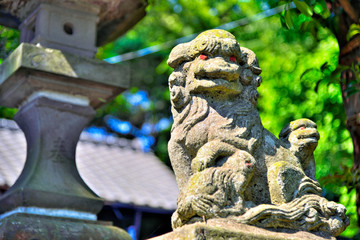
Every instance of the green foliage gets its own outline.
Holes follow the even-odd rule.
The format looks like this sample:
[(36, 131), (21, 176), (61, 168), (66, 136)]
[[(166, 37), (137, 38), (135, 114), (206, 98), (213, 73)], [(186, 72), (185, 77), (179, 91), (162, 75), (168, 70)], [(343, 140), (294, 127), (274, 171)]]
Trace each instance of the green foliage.
[[(1, 26), (0, 27), (0, 64), (19, 44), (19, 31)], [(0, 115), (3, 119), (4, 118), (12, 119), (15, 114), (16, 114), (17, 110), (18, 109), (2, 107), (0, 105)]]
[(20, 35), (19, 31), (1, 26), (0, 27), (0, 62), (1, 64), (2, 60), (6, 58), (19, 44), (19, 35)]
[[(262, 76), (264, 80), (259, 89), (260, 94), (259, 105), (260, 112), (264, 126), (277, 135), (286, 123), (296, 119), (304, 117), (312, 119), (317, 123), (321, 138), (316, 154), (317, 166), (317, 177), (321, 178), (336, 170), (341, 163), (352, 166), (352, 148), (351, 139), (344, 125), (345, 117), (343, 111), (341, 92), (338, 84), (332, 83), (330, 79), (331, 71), (336, 69), (338, 49), (337, 42), (333, 35), (325, 29), (320, 29), (321, 41), (315, 41), (309, 33), (301, 33), (294, 30), (284, 30), (278, 23), (278, 17), (264, 20), (254, 23), (236, 31), (235, 34), (242, 45), (255, 51), (259, 59), (260, 66), (263, 70)], [(252, 40), (248, 39), (242, 40), (244, 35), (239, 32), (251, 32), (252, 30), (261, 33)], [(337, 191), (338, 186), (328, 186), (333, 191)], [(313, 90), (317, 87), (317, 93)]]
[[(300, 77), (301, 81), (304, 85), (316, 83), (314, 90), (317, 94), (306, 92), (305, 94), (316, 101), (311, 101), (315, 111), (307, 111), (308, 116), (317, 122), (322, 141), (330, 144), (323, 145), (320, 144), (316, 152), (317, 168), (317, 176), (325, 188), (325, 193), (328, 199), (341, 202), (346, 206), (352, 223), (342, 235), (348, 237), (359, 237), (359, 226), (357, 226), (356, 193), (355, 188), (358, 184), (359, 180), (358, 173), (352, 170), (352, 155), (353, 149), (351, 138), (343, 123), (345, 120), (344, 111), (341, 102), (340, 75), (344, 70), (352, 72), (355, 77), (353, 81), (347, 82), (346, 94), (349, 96), (359, 92), (358, 86), (359, 80), (359, 65), (347, 66), (338, 65), (337, 62), (328, 62), (325, 58), (320, 60), (321, 64), (315, 64), (307, 63), (308, 68), (303, 71)], [(287, 29), (297, 31), (303, 31), (312, 35), (313, 39), (319, 43), (317, 49), (332, 38), (333, 44), (330, 44), (322, 50), (332, 52), (333, 56), (327, 59), (331, 60), (338, 60), (337, 40), (334, 35), (338, 33), (339, 20), (338, 16), (331, 14), (328, 8), (331, 4), (327, 6), (326, 2), (322, 0), (318, 1), (304, 0), (306, 1), (294, 1), (296, 9), (286, 11), (281, 14), (281, 19), (283, 24)], [(351, 40), (355, 36), (360, 33), (359, 24), (352, 24), (348, 30), (347, 41)], [(313, 63), (317, 61), (316, 54), (312, 54)], [(306, 105), (307, 100), (303, 101), (302, 106)], [(318, 113), (316, 109), (322, 110)], [(289, 4), (291, 1), (284, 1)], [(329, 38), (324, 38), (327, 34)], [(328, 100), (332, 104), (327, 104)]]
[(356, 198), (356, 190), (353, 188), (350, 189), (346, 186), (342, 186), (340, 189), (340, 193), (341, 195), (339, 201), (339, 202), (345, 206), (347, 210), (347, 214), (350, 218), (350, 225), (342, 235), (348, 237), (352, 239), (359, 239), (359, 233), (357, 223), (357, 219)]

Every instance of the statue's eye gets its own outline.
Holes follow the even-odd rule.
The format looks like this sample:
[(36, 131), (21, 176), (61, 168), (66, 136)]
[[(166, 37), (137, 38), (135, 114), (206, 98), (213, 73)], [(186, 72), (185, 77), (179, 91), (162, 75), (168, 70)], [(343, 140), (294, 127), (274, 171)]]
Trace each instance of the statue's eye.
[(230, 59), (230, 61), (235, 62), (236, 62), (236, 57), (235, 56), (231, 56)]
[(201, 60), (205, 60), (208, 59), (208, 56), (207, 56), (203, 54), (201, 54), (200, 57)]

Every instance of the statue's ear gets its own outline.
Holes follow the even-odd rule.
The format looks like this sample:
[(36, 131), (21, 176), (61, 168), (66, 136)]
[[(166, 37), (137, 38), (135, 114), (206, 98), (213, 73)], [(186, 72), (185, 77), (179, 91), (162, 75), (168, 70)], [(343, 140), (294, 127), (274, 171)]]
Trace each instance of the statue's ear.
[(291, 127), (289, 122), (288, 124), (285, 125), (282, 129), (279, 135), (279, 138), (284, 140), (288, 140), (287, 139), (291, 131)]
[(251, 71), (257, 75), (260, 75), (262, 71), (262, 69), (258, 67), (252, 67), (251, 69), (253, 70)]
[(191, 45), (190, 47), (188, 43), (182, 43), (184, 44), (180, 44), (173, 48), (171, 52), (167, 61), (167, 64), (174, 69), (180, 65), (184, 62), (191, 61), (193, 58), (192, 54), (190, 54), (191, 50), (192, 50)]
[(249, 49), (244, 47), (240, 47), (241, 53), (241, 57), (243, 62), (249, 66), (250, 66), (251, 70), (257, 75), (261, 74), (262, 71), (260, 67), (259, 66), (257, 58), (255, 54), (252, 50)]

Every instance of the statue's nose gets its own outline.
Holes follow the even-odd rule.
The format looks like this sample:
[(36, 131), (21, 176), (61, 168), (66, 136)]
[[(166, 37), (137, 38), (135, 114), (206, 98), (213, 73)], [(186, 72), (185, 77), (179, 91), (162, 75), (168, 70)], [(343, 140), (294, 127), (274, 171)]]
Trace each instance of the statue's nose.
[(199, 62), (197, 68), (195, 69), (195, 73), (196, 77), (205, 77), (215, 79), (222, 79), (230, 81), (235, 81), (239, 79), (240, 73), (240, 66), (237, 64), (224, 59), (223, 57), (216, 57), (214, 58), (208, 59), (204, 61)]

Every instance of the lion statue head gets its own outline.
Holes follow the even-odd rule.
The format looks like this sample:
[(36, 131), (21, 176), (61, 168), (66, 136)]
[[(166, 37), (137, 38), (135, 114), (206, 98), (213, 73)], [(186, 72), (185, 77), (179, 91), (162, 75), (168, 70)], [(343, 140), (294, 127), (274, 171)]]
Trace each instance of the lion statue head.
[(262, 79), (259, 75), (261, 73), (255, 53), (247, 48), (240, 47), (234, 36), (228, 32), (223, 30), (210, 30), (202, 33), (190, 42), (177, 45), (171, 52), (168, 61), (168, 65), (175, 69), (169, 78), (170, 95), (172, 106), (172, 112), (174, 119), (173, 129), (183, 122), (189, 115), (193, 117), (193, 121), (186, 121), (189, 128), (196, 122), (207, 115), (206, 111), (201, 111), (198, 109), (205, 109), (209, 99), (203, 100), (195, 97), (201, 95), (204, 97), (220, 99), (239, 98), (250, 103), (256, 107), (259, 95), (256, 89), (260, 86)]

